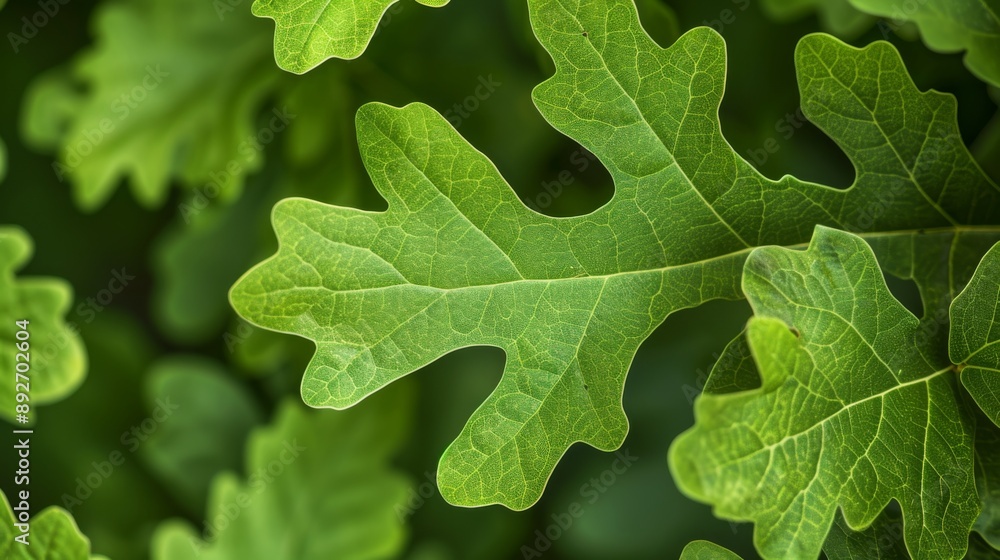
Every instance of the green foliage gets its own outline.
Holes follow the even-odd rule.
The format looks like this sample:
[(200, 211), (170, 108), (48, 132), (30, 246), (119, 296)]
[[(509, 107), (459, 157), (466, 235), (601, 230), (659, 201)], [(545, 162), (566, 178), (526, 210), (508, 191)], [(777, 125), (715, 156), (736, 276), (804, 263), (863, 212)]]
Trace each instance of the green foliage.
[[(362, 2), (351, 0), (254, 0), (253, 15), (274, 19), (276, 26), (274, 43), (275, 59), (279, 66), (290, 72), (301, 74), (314, 68), (329, 58), (354, 59), (362, 54), (375, 34), (385, 12), (399, 0), (378, 0)], [(434, 7), (445, 6), (449, 0), (415, 0), (421, 4)]]
[(614, 199), (590, 215), (553, 219), (525, 208), (491, 163), (427, 106), (414, 104), (400, 109), (370, 103), (359, 110), (357, 124), (362, 157), (389, 210), (376, 214), (291, 198), (276, 206), (272, 219), (281, 246), (277, 254), (241, 278), (230, 294), (234, 306), (245, 319), (269, 329), (297, 334), (317, 342), (317, 352), (302, 381), (303, 399), (312, 406), (344, 408), (452, 350), (471, 345), (494, 345), (507, 352), (504, 378), (441, 458), (437, 481), (446, 500), (461, 505), (500, 503), (518, 510), (535, 503), (560, 456), (577, 440), (608, 451), (621, 445), (628, 426), (621, 405), (623, 383), (636, 348), (669, 313), (716, 298), (738, 298), (741, 266), (753, 246), (804, 242), (815, 223), (856, 230), (882, 231), (988, 222), (1000, 215), (1000, 190), (977, 167), (956, 132), (954, 99), (946, 95), (917, 91), (892, 47), (880, 42), (859, 51), (820, 34), (803, 38), (795, 55), (804, 113), (838, 142), (859, 171), (854, 185), (842, 191), (788, 177), (772, 182), (737, 155), (722, 136), (717, 115), (725, 77), (725, 44), (719, 35), (705, 28), (692, 30), (663, 50), (642, 31), (630, 0), (603, 0), (571, 6), (548, 0), (529, 2), (534, 31), (555, 62), (556, 74), (533, 91), (534, 102), (548, 122), (597, 155), (616, 181)]
[(878, 28), (886, 38), (891, 33), (911, 34), (905, 27), (912, 24), (917, 27), (924, 42), (933, 50), (945, 53), (965, 52), (965, 65), (979, 78), (995, 86), (1000, 86), (1000, 3), (995, 0), (915, 0), (911, 2), (900, 2), (896, 0), (766, 0), (764, 5), (772, 16), (778, 19), (793, 19), (811, 11), (817, 11), (826, 29), (839, 36), (855, 37), (872, 25), (876, 17), (880, 18)]
[(825, 29), (838, 36), (845, 37), (851, 37), (859, 35), (871, 26), (874, 18), (861, 12), (853, 6), (850, 0), (765, 0), (763, 5), (768, 14), (779, 20), (789, 20), (797, 18), (813, 11), (817, 13)]
[[(31, 405), (62, 399), (31, 424), (31, 504), (34, 547), (0, 548), (0, 557), (140, 560), (374, 558), (499, 560), (539, 553), (552, 560), (622, 558), (1000, 558), (1000, 362), (992, 312), (1000, 300), (1000, 120), (982, 82), (952, 57), (928, 50), (963, 51), (978, 76), (996, 83), (996, 1), (745, 0), (512, 0), (445, 4), (445, 0), (330, 2), (278, 0), (48, 0), (4, 7), (5, 35), (16, 55), (5, 58), (0, 123), (0, 221), (25, 228), (0, 228), (0, 320), (12, 309), (61, 341), (58, 367), (38, 363)], [(107, 276), (125, 265), (135, 280), (119, 291)], [(4, 475), (0, 488), (9, 497), (23, 489)], [(819, 26), (853, 43), (811, 34)], [(27, 230), (40, 248), (30, 264)], [(69, 285), (83, 298), (71, 307)]]
[(71, 560), (108, 560), (102, 556), (92, 556), (90, 542), (79, 530), (71, 515), (61, 508), (51, 507), (32, 517), (30, 523), (29, 546), (16, 542), (15, 538), (23, 534), (14, 526), (18, 522), (5, 494), (0, 492), (0, 553), (5, 560), (44, 560), (48, 559)]
[(680, 560), (740, 560), (740, 557), (728, 550), (713, 543), (705, 541), (693, 541), (684, 548), (681, 555)]
[(147, 377), (147, 400), (152, 414), (165, 414), (164, 410), (169, 408), (170, 416), (140, 449), (143, 458), (174, 493), (178, 500), (184, 503), (192, 514), (203, 512), (211, 481), (216, 473), (238, 469), (241, 463), (244, 443), (250, 430), (261, 422), (261, 412), (246, 388), (237, 383), (217, 364), (195, 356), (177, 356), (158, 362)]
[(176, 520), (162, 524), (154, 538), (152, 560), (216, 559), (271, 560), (276, 558), (356, 560), (391, 557), (400, 551), (405, 539), (405, 528), (398, 516), (398, 507), (406, 497), (407, 479), (389, 467), (389, 457), (396, 452), (404, 437), (410, 409), (407, 394), (397, 392), (348, 413), (310, 412), (288, 401), (278, 411), (273, 425), (252, 434), (248, 443), (245, 482), (230, 474), (220, 475), (213, 484), (206, 516), (207, 531), (202, 541), (188, 524)]
[[(765, 557), (817, 556), (839, 505), (850, 527), (867, 528), (891, 499), (899, 500), (908, 522), (904, 525), (907, 547), (916, 558), (960, 558), (965, 552), (968, 534), (980, 510), (975, 484), (973, 457), (974, 425), (962, 407), (952, 364), (931, 362), (918, 350), (920, 323), (888, 290), (873, 252), (860, 237), (819, 227), (806, 252), (777, 248), (755, 249), (746, 262), (742, 288), (755, 312), (746, 335), (761, 377), (761, 388), (727, 395), (704, 395), (696, 405), (696, 427), (677, 439), (671, 451), (672, 467), (680, 487), (695, 498), (713, 504), (718, 515), (756, 522), (755, 542)], [(955, 330), (967, 328), (959, 322), (952, 325)]]
[(987, 253), (966, 287), (954, 301), (951, 308), (951, 317), (954, 328), (950, 330), (949, 349), (952, 362), (960, 365), (962, 382), (979, 405), (993, 422), (1000, 425), (1000, 340), (994, 332), (1000, 327), (1000, 317), (996, 316), (1000, 308), (1000, 243)]
[[(33, 250), (31, 238), (19, 227), (0, 226), (0, 329), (0, 365), (10, 379), (0, 385), (0, 417), (13, 422), (15, 418), (16, 390), (14, 375), (16, 362), (27, 363), (30, 368), (26, 374), (29, 378), (30, 396), (28, 417), (33, 422), (36, 417), (35, 407), (61, 400), (73, 392), (85, 379), (87, 364), (86, 352), (74, 327), (67, 324), (64, 318), (72, 303), (72, 288), (62, 279), (33, 277), (19, 278), (14, 274), (30, 260)], [(15, 322), (29, 319), (28, 352), (20, 352), (16, 344), (23, 341), (15, 336), (21, 329)]]
[(138, 201), (145, 206), (162, 205), (172, 180), (179, 180), (192, 187), (204, 187), (211, 182), (224, 200), (237, 196), (246, 175), (260, 167), (263, 155), (248, 138), (255, 136), (255, 118), (265, 97), (270, 93), (281, 74), (267, 63), (269, 45), (259, 21), (244, 12), (221, 17), (210, 2), (199, 0), (133, 0), (104, 3), (93, 17), (97, 45), (76, 58), (69, 69), (59, 71), (38, 82), (26, 98), (27, 110), (23, 126), (27, 139), (36, 146), (57, 150), (59, 160), (52, 165), (57, 176), (72, 183), (76, 203), (85, 211), (102, 207), (123, 178), (127, 178)]
[(965, 63), (971, 72), (994, 86), (1000, 86), (1000, 3), (996, 0), (922, 0), (900, 4), (892, 0), (850, 0), (853, 5), (867, 13), (886, 18), (896, 25), (908, 21), (917, 25), (924, 41), (931, 49), (941, 52), (966, 52)]

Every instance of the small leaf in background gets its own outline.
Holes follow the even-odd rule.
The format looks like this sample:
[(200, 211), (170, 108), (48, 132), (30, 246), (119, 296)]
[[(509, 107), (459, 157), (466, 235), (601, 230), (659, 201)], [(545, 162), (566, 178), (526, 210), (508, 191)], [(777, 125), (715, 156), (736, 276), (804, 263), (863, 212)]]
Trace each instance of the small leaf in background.
[(175, 356), (158, 361), (146, 378), (147, 403), (151, 412), (170, 415), (140, 448), (142, 459), (194, 516), (203, 512), (213, 476), (219, 472), (240, 469), (247, 435), (261, 420), (261, 413), (252, 395), (218, 364), (197, 356)]
[(875, 18), (862, 12), (853, 6), (850, 0), (764, 0), (763, 5), (768, 15), (780, 21), (796, 19), (814, 11), (817, 12), (824, 29), (838, 36), (849, 39), (858, 36), (874, 24)]
[[(0, 417), (15, 422), (15, 408), (18, 403), (27, 404), (31, 411), (26, 415), (32, 424), (37, 414), (37, 406), (58, 401), (72, 393), (83, 381), (86, 374), (87, 360), (85, 349), (75, 329), (66, 323), (65, 317), (73, 301), (72, 288), (62, 279), (31, 277), (18, 278), (15, 273), (29, 261), (33, 252), (33, 244), (27, 233), (18, 227), (4, 226), (0, 228), (0, 344), (0, 366), (9, 378), (0, 387)], [(26, 383), (30, 401), (26, 403), (16, 400), (16, 383)], [(15, 377), (16, 363), (25, 364), (27, 380)], [(17, 321), (28, 321), (27, 328), (23, 329), (17, 325)], [(23, 352), (16, 345), (22, 342), (28, 343)], [(27, 330), (26, 339), (17, 335), (20, 330)]]
[[(139, 203), (150, 207), (162, 204), (172, 181), (180, 181), (193, 188), (206, 188), (224, 200), (238, 195), (246, 175), (260, 168), (263, 156), (250, 139), (255, 136), (254, 120), (281, 75), (268, 61), (269, 44), (263, 25), (249, 14), (240, 11), (221, 19), (211, 3), (201, 0), (137, 0), (104, 2), (93, 16), (96, 44), (73, 61), (72, 70), (50, 74), (26, 95), (22, 127), (29, 143), (58, 151), (58, 160), (52, 164), (57, 178), (72, 185), (75, 201), (82, 210), (92, 211), (104, 205), (123, 178), (127, 179)], [(72, 107), (72, 112), (57, 108)]]
[(838, 511), (826, 541), (823, 546), (823, 551), (829, 560), (880, 559), (902, 559), (909, 558), (903, 539), (903, 521), (898, 511), (892, 508), (892, 503), (889, 508), (877, 517), (873, 523), (863, 531), (854, 531), (845, 521), (842, 514)]
[[(369, 44), (383, 15), (397, 0), (279, 0), (255, 0), (252, 7), (254, 15), (275, 20), (274, 55), (279, 66), (287, 71), (302, 74), (314, 68), (329, 58), (353, 59), (361, 55)], [(434, 7), (444, 6), (449, 0), (415, 0), (421, 4)]]
[(965, 51), (964, 63), (972, 73), (994, 86), (1000, 86), (1000, 3), (996, 0), (923, 0), (901, 3), (894, 0), (850, 0), (853, 5), (864, 12), (887, 19), (890, 25), (898, 25), (910, 21), (916, 24), (926, 45), (934, 51), (949, 53)]
[(390, 466), (390, 458), (402, 443), (410, 413), (409, 393), (396, 391), (350, 412), (310, 411), (290, 401), (279, 407), (272, 425), (252, 433), (247, 449), (246, 480), (231, 474), (220, 475), (213, 484), (206, 517), (206, 531), (203, 536), (183, 522), (173, 521), (163, 524), (154, 537), (152, 560), (218, 559), (267, 560), (286, 558), (300, 560), (355, 560), (392, 557), (401, 551), (407, 533), (396, 512), (407, 495), (408, 481)]
[(28, 546), (15, 539), (24, 534), (14, 526), (21, 521), (15, 517), (15, 513), (5, 494), (0, 492), (0, 554), (4, 560), (109, 560), (102, 556), (91, 556), (90, 551), (90, 542), (79, 530), (71, 515), (61, 508), (51, 507), (44, 510), (30, 519), (30, 532), (27, 536)]

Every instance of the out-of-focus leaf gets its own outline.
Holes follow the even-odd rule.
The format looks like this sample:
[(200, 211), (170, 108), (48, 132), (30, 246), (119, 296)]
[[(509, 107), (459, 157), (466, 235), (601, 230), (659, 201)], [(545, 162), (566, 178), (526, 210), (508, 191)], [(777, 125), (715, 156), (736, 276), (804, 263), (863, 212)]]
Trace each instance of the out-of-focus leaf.
[(235, 382), (221, 366), (200, 357), (171, 357), (155, 365), (145, 382), (150, 411), (169, 409), (170, 421), (163, 424), (140, 449), (141, 455), (150, 468), (173, 492), (193, 515), (204, 511), (212, 477), (221, 472), (238, 469), (242, 462), (244, 442), (251, 429), (261, 421), (261, 414), (251, 394), (242, 386)]
[(742, 560), (739, 556), (725, 548), (707, 541), (701, 540), (690, 542), (683, 550), (679, 560)]
[[(128, 180), (138, 201), (147, 206), (161, 205), (171, 182), (177, 180), (195, 188), (212, 184), (223, 200), (239, 193), (245, 176), (261, 166), (262, 157), (254, 142), (254, 121), (263, 101), (281, 75), (268, 61), (269, 42), (261, 22), (242, 10), (220, 19), (212, 3), (202, 0), (131, 0), (102, 3), (94, 17), (95, 46), (72, 62), (72, 71), (48, 75), (27, 97), (23, 129), (31, 144), (52, 144), (54, 131), (62, 131), (57, 143), (58, 159), (53, 165), (58, 177), (71, 182), (78, 205), (87, 211), (102, 206), (123, 178)], [(74, 111), (60, 111), (53, 115), (53, 107), (74, 106)]]
[(998, 550), (982, 539), (976, 532), (970, 535), (968, 552), (966, 556), (966, 560), (1000, 560), (1000, 550)]
[(289, 557), (298, 560), (355, 560), (392, 557), (403, 549), (406, 528), (398, 518), (397, 509), (405, 498), (408, 484), (405, 478), (389, 467), (389, 458), (400, 445), (410, 414), (409, 394), (397, 393), (350, 412), (310, 411), (290, 402), (281, 407), (272, 426), (253, 433), (249, 442), (245, 481), (231, 475), (222, 475), (214, 482), (206, 517), (209, 529), (202, 538), (183, 522), (167, 522), (155, 534), (152, 552), (153, 560), (217, 559), (270, 560)]
[[(275, 59), (281, 68), (299, 74), (305, 73), (330, 58), (352, 59), (361, 55), (369, 44), (383, 15), (397, 0), (262, 0), (255, 0), (252, 7), (254, 15), (275, 20), (275, 34), (274, 43)], [(415, 0), (421, 4), (434, 7), (444, 6), (449, 0)]]
[(14, 526), (19, 522), (5, 494), (0, 492), (0, 552), (0, 556), (5, 560), (107, 560), (104, 556), (91, 556), (90, 542), (79, 530), (71, 515), (61, 508), (49, 507), (30, 519), (30, 532), (27, 536), (27, 545), (15, 539), (23, 533)]
[(1000, 86), (1000, 0), (921, 0), (901, 3), (896, 0), (850, 0), (855, 7), (867, 13), (886, 18), (895, 23), (911, 21), (918, 26), (923, 40), (931, 50), (949, 53), (966, 51), (965, 64), (976, 76), (995, 86)]
[(727, 395), (704, 394), (696, 404), (696, 426), (675, 440), (670, 453), (672, 470), (679, 485), (687, 494), (713, 505), (718, 516), (755, 522), (755, 544), (764, 557), (817, 557), (839, 505), (850, 527), (867, 528), (892, 498), (899, 501), (907, 521), (904, 528), (906, 547), (915, 558), (961, 558), (967, 546), (967, 535), (981, 509), (974, 481), (973, 424), (964, 407), (952, 364), (931, 362), (917, 348), (920, 323), (889, 291), (873, 252), (862, 239), (844, 232), (818, 227), (806, 252), (779, 248), (757, 248), (747, 260), (742, 287), (755, 312), (746, 334), (761, 377), (761, 388)]
[(798, 18), (813, 11), (817, 12), (824, 29), (836, 35), (846, 38), (851, 38), (861, 34), (874, 23), (874, 18), (860, 11), (851, 4), (850, 0), (765, 0), (763, 5), (768, 14), (772, 17), (779, 20), (789, 20)]
[(272, 207), (280, 198), (303, 196), (344, 204), (357, 204), (359, 170), (347, 151), (347, 140), (353, 113), (352, 94), (347, 86), (352, 78), (340, 69), (324, 68), (286, 84), (280, 93), (281, 104), (292, 114), (308, 114), (310, 118), (297, 120), (287, 131), (284, 164), (270, 166), (248, 182), (244, 195), (237, 202), (217, 204), (200, 193), (189, 195), (181, 202), (178, 219), (159, 238), (153, 250), (152, 263), (156, 276), (154, 315), (158, 325), (171, 339), (188, 344), (199, 343), (219, 334), (233, 313), (226, 296), (229, 288), (248, 267), (275, 248), (268, 222)]
[(961, 364), (961, 378), (963, 384), (986, 414), (995, 423), (1000, 426), (1000, 314), (1000, 244), (997, 244), (986, 254), (969, 283), (953, 302), (951, 308), (952, 326), (949, 339), (949, 350), (952, 363)]
[(933, 50), (946, 53), (966, 52), (965, 62), (970, 71), (981, 79), (995, 86), (1000, 86), (1000, 0), (915, 0), (911, 2), (901, 2), (897, 0), (766, 0), (765, 7), (777, 19), (791, 19), (817, 10), (826, 30), (848, 38), (858, 35), (872, 25), (875, 17), (884, 18), (880, 25), (884, 32), (897, 31), (905, 24), (915, 23), (925, 44)]
[[(33, 424), (37, 406), (58, 401), (70, 394), (82, 383), (86, 373), (87, 361), (85, 349), (76, 331), (65, 322), (64, 318), (72, 303), (72, 288), (62, 279), (30, 277), (20, 279), (14, 274), (30, 260), (33, 250), (33, 244), (28, 234), (18, 227), (4, 226), (0, 228), (0, 365), (8, 378), (0, 386), (0, 417), (12, 422), (16, 420), (16, 383), (23, 383), (24, 379), (15, 380), (16, 363), (22, 363), (21, 370), (27, 368), (30, 413), (28, 417)], [(22, 330), (16, 321), (28, 321), (28, 349), (23, 353), (15, 346), (25, 338), (16, 334)]]

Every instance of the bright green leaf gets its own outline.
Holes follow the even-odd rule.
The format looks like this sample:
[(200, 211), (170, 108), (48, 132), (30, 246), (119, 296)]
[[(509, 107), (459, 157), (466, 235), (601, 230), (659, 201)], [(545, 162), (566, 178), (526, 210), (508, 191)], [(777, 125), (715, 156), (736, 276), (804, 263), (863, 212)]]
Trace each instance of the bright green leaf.
[(963, 383), (989, 418), (1000, 426), (1000, 315), (1000, 243), (987, 253), (966, 288), (952, 303), (951, 311), (952, 325), (949, 341), (949, 351), (953, 363), (962, 364), (961, 377)]
[(962, 406), (953, 366), (929, 361), (916, 347), (921, 322), (890, 294), (874, 254), (865, 241), (851, 234), (819, 227), (806, 252), (780, 248), (758, 248), (747, 259), (742, 287), (755, 313), (746, 335), (761, 377), (761, 388), (727, 395), (703, 395), (696, 404), (696, 426), (678, 438), (671, 449), (671, 466), (679, 486), (689, 495), (713, 505), (718, 516), (755, 522), (755, 543), (764, 557), (816, 557), (839, 505), (850, 528), (867, 528), (893, 498), (900, 502), (905, 519), (904, 534), (907, 547), (915, 558), (960, 558), (966, 550), (968, 533), (980, 511), (973, 466), (973, 423)]
[[(28, 364), (29, 391), (30, 421), (34, 421), (37, 406), (58, 401), (72, 393), (84, 380), (87, 364), (85, 349), (75, 329), (65, 323), (64, 318), (72, 303), (72, 288), (62, 279), (30, 277), (17, 279), (15, 272), (27, 263), (33, 251), (32, 241), (26, 232), (16, 227), (0, 227), (0, 331), (0, 365), (7, 374), (7, 380), (0, 385), (0, 417), (13, 422), (15, 418), (16, 392), (14, 373), (17, 362)], [(23, 340), (16, 337), (21, 328), (15, 322), (28, 320), (28, 352), (20, 352), (15, 345)]]
[(680, 556), (680, 560), (741, 560), (739, 556), (725, 548), (707, 541), (700, 540), (694, 541), (685, 546)]
[(620, 403), (625, 376), (638, 346), (669, 313), (716, 298), (739, 298), (742, 263), (754, 245), (804, 243), (817, 223), (854, 230), (885, 231), (992, 221), (1000, 215), (1000, 192), (973, 161), (956, 131), (954, 98), (916, 89), (891, 45), (879, 42), (859, 51), (821, 34), (803, 38), (795, 54), (805, 114), (839, 143), (859, 172), (850, 189), (837, 190), (787, 177), (771, 182), (733, 151), (722, 135), (717, 116), (725, 78), (725, 44), (718, 34), (706, 28), (694, 29), (663, 50), (642, 31), (631, 0), (598, 0), (571, 5), (553, 0), (531, 0), (529, 6), (536, 35), (554, 59), (557, 73), (534, 91), (535, 103), (547, 120), (600, 158), (615, 180), (616, 194), (608, 204), (586, 216), (559, 219), (538, 215), (520, 202), (494, 166), (430, 108), (416, 104), (399, 109), (375, 104), (362, 107), (357, 117), (360, 151), (377, 189), (388, 202), (388, 210), (377, 214), (292, 198), (276, 205), (272, 220), (281, 245), (277, 254), (248, 273), (230, 292), (233, 305), (247, 321), (276, 331), (294, 333), (317, 342), (317, 352), (301, 383), (304, 400), (314, 407), (344, 408), (451, 351), (468, 345), (493, 345), (506, 351), (507, 362), (501, 382), (441, 458), (437, 481), (446, 500), (463, 505), (503, 504), (516, 510), (536, 502), (553, 468), (568, 447), (579, 440), (604, 451), (620, 447), (629, 426)]
[(206, 517), (207, 531), (201, 539), (189, 525), (175, 520), (159, 527), (152, 548), (152, 560), (232, 560), (270, 560), (289, 557), (298, 560), (366, 560), (391, 557), (401, 551), (406, 531), (397, 511), (407, 495), (408, 481), (389, 466), (389, 458), (401, 444), (409, 414), (408, 394), (398, 392), (346, 413), (308, 411), (290, 402), (281, 407), (272, 426), (254, 433), (249, 440), (246, 469), (246, 482), (226, 473), (215, 480)]
[(102, 556), (90, 556), (90, 542), (79, 530), (71, 515), (61, 508), (51, 507), (44, 510), (30, 519), (30, 531), (27, 537), (28, 546), (14, 540), (23, 533), (14, 526), (19, 522), (5, 494), (0, 491), (0, 552), (0, 556), (6, 560), (108, 560)]
[[(375, 34), (384, 13), (399, 0), (368, 0), (359, 2), (355, 0), (255, 0), (252, 9), (254, 15), (273, 19), (276, 25), (274, 43), (275, 59), (281, 68), (299, 74), (305, 73), (330, 58), (353, 59), (362, 54)], [(434, 7), (444, 6), (449, 0), (415, 0), (421, 4)]]

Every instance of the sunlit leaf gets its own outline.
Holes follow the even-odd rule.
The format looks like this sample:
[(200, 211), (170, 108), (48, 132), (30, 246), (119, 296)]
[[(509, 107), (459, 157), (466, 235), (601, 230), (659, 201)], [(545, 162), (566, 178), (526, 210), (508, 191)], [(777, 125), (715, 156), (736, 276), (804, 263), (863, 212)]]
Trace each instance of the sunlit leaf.
[(521, 204), (494, 166), (430, 108), (416, 103), (399, 109), (370, 103), (358, 111), (357, 126), (362, 157), (389, 210), (375, 214), (293, 198), (279, 203), (272, 214), (280, 251), (239, 280), (230, 295), (236, 311), (253, 324), (315, 340), (318, 350), (303, 379), (302, 395), (310, 406), (345, 408), (448, 352), (471, 344), (502, 347), (508, 357), (503, 379), (442, 457), (437, 478), (444, 498), (462, 506), (500, 503), (518, 510), (535, 503), (557, 461), (578, 440), (607, 451), (621, 446), (628, 424), (620, 403), (627, 369), (640, 343), (672, 312), (713, 299), (741, 297), (739, 279), (745, 257), (755, 245), (804, 243), (816, 223), (864, 231), (890, 231), (987, 223), (1000, 215), (1000, 191), (975, 164), (956, 132), (954, 98), (934, 92), (919, 93), (891, 45), (879, 42), (859, 51), (821, 34), (803, 38), (795, 55), (805, 114), (839, 143), (859, 171), (854, 186), (842, 191), (788, 177), (771, 182), (738, 156), (721, 135), (717, 114), (725, 77), (725, 42), (706, 28), (694, 29), (663, 50), (642, 31), (631, 0), (598, 0), (570, 6), (551, 0), (529, 2), (535, 33), (554, 59), (557, 73), (534, 91), (534, 102), (548, 121), (599, 157), (614, 178), (617, 193), (609, 203), (587, 216), (550, 219)]

